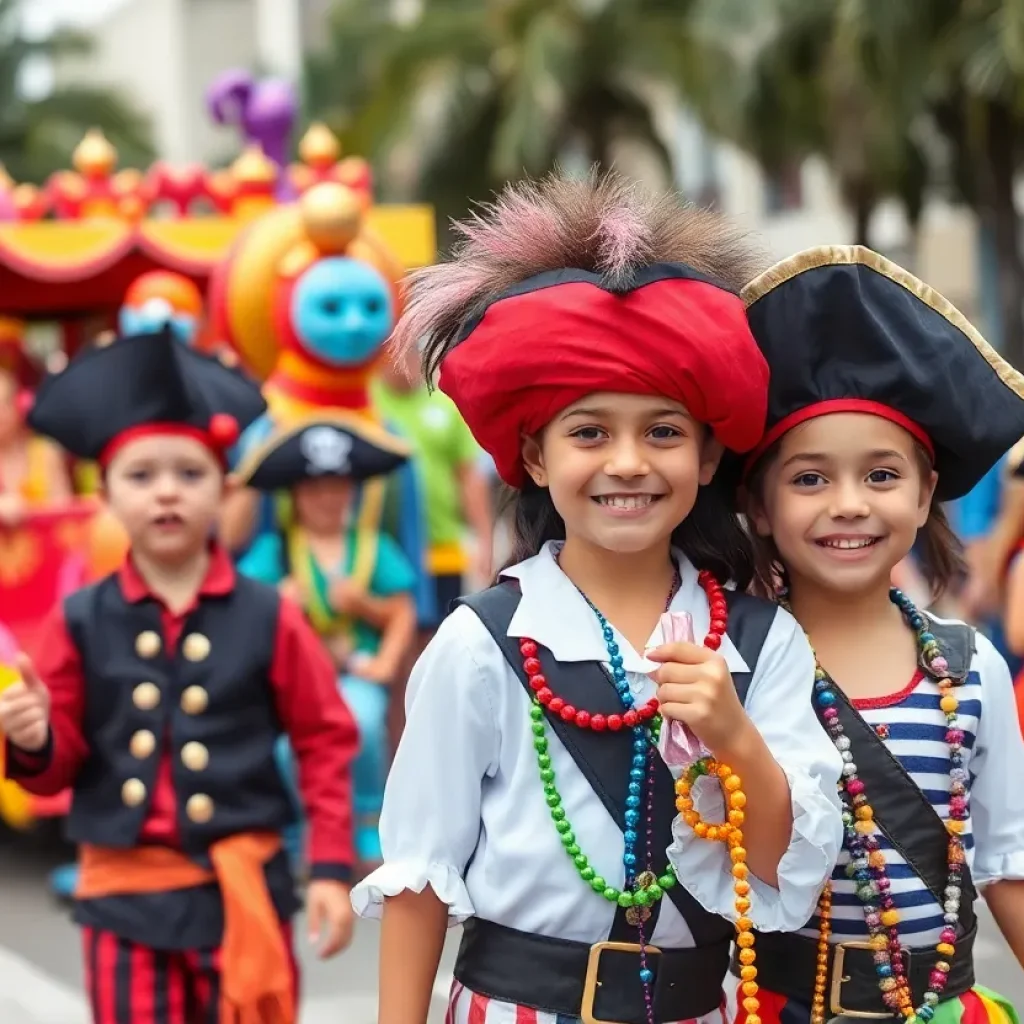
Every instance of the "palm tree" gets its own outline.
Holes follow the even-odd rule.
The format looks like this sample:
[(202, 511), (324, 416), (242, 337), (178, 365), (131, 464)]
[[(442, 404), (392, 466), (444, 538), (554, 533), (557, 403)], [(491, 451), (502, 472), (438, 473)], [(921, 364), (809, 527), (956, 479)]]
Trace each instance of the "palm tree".
[(308, 62), (306, 95), (310, 115), (328, 121), (350, 146), (384, 165), (404, 140), (415, 140), (418, 191), (446, 212), (464, 209), (468, 199), (481, 199), (506, 179), (542, 173), (566, 158), (610, 166), (623, 142), (637, 143), (654, 153), (667, 171), (672, 158), (657, 125), (652, 90), (684, 86), (707, 66), (707, 52), (691, 35), (685, 15), (691, 0), (666, 5), (662, 0), (425, 0), (420, 16), (409, 25), (391, 21), (387, 4), (372, 0), (341, 0), (333, 19), (329, 46)]
[(154, 156), (146, 119), (127, 102), (110, 90), (93, 86), (57, 87), (42, 99), (26, 99), (21, 91), (21, 78), (27, 63), (35, 57), (54, 59), (87, 53), (90, 47), (88, 38), (78, 33), (59, 32), (43, 40), (28, 39), (23, 33), (19, 0), (0, 0), (0, 160), (15, 181), (42, 182), (51, 172), (68, 168), (72, 151), (89, 128), (98, 127), (119, 150), (123, 165), (145, 166)]
[[(868, 232), (872, 210), (885, 197), (901, 198), (913, 229), (929, 190), (943, 189), (973, 207), (995, 241), (1003, 354), (1024, 367), (1024, 268), (1020, 248), (1020, 217), (1014, 205), (1013, 187), (1024, 144), (1024, 0), (834, 0), (764, 0), (756, 6), (761, 20), (756, 45), (732, 60), (731, 88), (705, 93), (698, 110), (708, 124), (752, 154), (770, 171), (814, 153), (827, 159), (854, 220), (856, 240), (870, 244)], [(717, 3), (707, 0), (711, 29), (726, 37), (733, 31), (730, 17), (713, 17)], [(949, 156), (935, 160), (936, 138)]]
[(962, 0), (948, 21), (936, 52), (937, 66), (945, 76), (933, 108), (937, 122), (951, 148), (953, 169), (952, 177), (961, 197), (973, 206), (993, 243), (998, 271), (996, 276), (1002, 353), (1018, 367), (1024, 366), (1024, 262), (1021, 251), (1021, 215), (1014, 200), (1014, 185), (1024, 152), (1024, 2), (1020, 0)]
[[(754, 156), (770, 174), (814, 154), (827, 159), (854, 222), (855, 240), (868, 245), (871, 216), (879, 202), (893, 196), (902, 199), (913, 228), (920, 214), (927, 180), (927, 162), (915, 129), (923, 111), (928, 67), (920, 46), (905, 48), (910, 34), (928, 32), (929, 0), (903, 0), (888, 5), (866, 0), (842, 0), (824, 4), (814, 0), (764, 0), (755, 6), (759, 22), (747, 30), (748, 44), (734, 47), (728, 74), (722, 76), (723, 86), (695, 93), (696, 112), (712, 129)], [(706, 32), (722, 44), (735, 34), (735, 21), (713, 0), (707, 0), (701, 15)]]

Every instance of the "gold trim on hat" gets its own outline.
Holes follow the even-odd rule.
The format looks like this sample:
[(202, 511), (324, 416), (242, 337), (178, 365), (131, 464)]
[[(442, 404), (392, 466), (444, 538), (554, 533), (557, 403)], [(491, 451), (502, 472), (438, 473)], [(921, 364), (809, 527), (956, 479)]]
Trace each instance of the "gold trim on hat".
[(881, 274), (909, 292), (965, 335), (996, 373), (1002, 383), (1019, 397), (1024, 399), (1024, 377), (999, 355), (970, 322), (949, 300), (906, 270), (865, 246), (855, 245), (833, 245), (817, 247), (800, 252), (772, 266), (746, 285), (740, 293), (747, 309), (778, 287), (807, 271), (829, 266), (860, 265)]
[(290, 425), (287, 429), (277, 432), (251, 450), (241, 461), (235, 475), (239, 483), (246, 484), (255, 474), (265, 460), (284, 444), (303, 431), (313, 426), (332, 426), (349, 433), (384, 452), (409, 459), (412, 454), (410, 446), (404, 441), (364, 415), (344, 410), (332, 410), (306, 417)]

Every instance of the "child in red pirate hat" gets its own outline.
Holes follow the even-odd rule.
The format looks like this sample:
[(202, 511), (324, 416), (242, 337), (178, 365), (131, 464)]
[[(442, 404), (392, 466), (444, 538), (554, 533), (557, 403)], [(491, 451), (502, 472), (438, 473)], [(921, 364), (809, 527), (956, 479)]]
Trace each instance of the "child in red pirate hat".
[[(457, 606), (420, 659), (409, 682), (406, 728), (389, 779), (381, 825), (384, 864), (352, 892), (358, 913), (382, 917), (381, 1024), (424, 1024), (445, 923), (465, 922), (449, 1016), (457, 1024), (480, 1020), (674, 1022), (718, 1015), (734, 930), (748, 959), (751, 924), (787, 929), (809, 910), (837, 852), (841, 829), (834, 791), (841, 763), (811, 711), (813, 656), (790, 615), (727, 587), (750, 581), (752, 552), (715, 470), (724, 449), (752, 449), (762, 432), (768, 377), (736, 292), (752, 262), (736, 231), (716, 217), (643, 192), (615, 176), (514, 186), (460, 228), (465, 240), (451, 260), (416, 276), (395, 344), (425, 344), (425, 361), (517, 496), (515, 554), (495, 586)], [(680, 779), (679, 817), (673, 821), (673, 777), (655, 747), (663, 715), (689, 726), (710, 753), (695, 769), (721, 775), (732, 810), (723, 820), (720, 796)], [(660, 619), (691, 624), (698, 643), (670, 643)]]
[(299, 609), (265, 585), (237, 576), (225, 552), (211, 540), (225, 488), (224, 450), (265, 407), (257, 386), (237, 372), (180, 344), (166, 330), (158, 335), (127, 337), (88, 351), (42, 383), (28, 421), (34, 429), (103, 468), (106, 499), (131, 538), (131, 553), (121, 571), (73, 595), (56, 610), (36, 666), (22, 658), (22, 681), (0, 696), (0, 728), (6, 737), (7, 774), (33, 793), (49, 796), (71, 786), (73, 799), (66, 830), (81, 851), (75, 915), (85, 932), (93, 1013), (96, 1024), (130, 1024), (153, 1019), (154, 1007), (171, 999), (203, 1018), (229, 1024), (295, 1024), (297, 993), (290, 920), (297, 907), (290, 868), (279, 834), (295, 814), (273, 754), (283, 728), (297, 755), (310, 829), (308, 905), (314, 931), (324, 929), (322, 954), (338, 952), (350, 935), (349, 873), (352, 857), (349, 773), (358, 738), (350, 715), (337, 693), (332, 664)]

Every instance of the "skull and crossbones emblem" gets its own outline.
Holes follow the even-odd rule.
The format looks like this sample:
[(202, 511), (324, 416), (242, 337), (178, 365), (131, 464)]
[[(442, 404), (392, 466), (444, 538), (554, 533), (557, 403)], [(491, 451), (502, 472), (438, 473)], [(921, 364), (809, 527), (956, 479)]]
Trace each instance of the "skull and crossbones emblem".
[(346, 433), (329, 426), (309, 428), (302, 437), (300, 445), (303, 456), (307, 462), (307, 468), (311, 475), (322, 475), (326, 474), (343, 475), (349, 471), (352, 440)]

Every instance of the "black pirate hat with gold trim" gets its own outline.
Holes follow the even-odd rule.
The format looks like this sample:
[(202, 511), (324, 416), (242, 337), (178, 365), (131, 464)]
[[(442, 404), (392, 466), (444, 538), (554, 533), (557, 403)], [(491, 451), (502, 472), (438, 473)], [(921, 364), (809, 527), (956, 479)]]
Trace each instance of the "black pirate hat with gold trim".
[(743, 289), (750, 326), (771, 370), (765, 437), (745, 463), (748, 469), (788, 430), (812, 417), (838, 412), (870, 412), (885, 417), (907, 429), (932, 455), (939, 479), (936, 494), (946, 501), (966, 494), (1024, 434), (1024, 377), (1006, 363), (950, 302), (902, 268), (863, 246), (826, 246), (804, 251), (768, 269)]
[(262, 444), (254, 448), (240, 463), (236, 475), (240, 483), (263, 491), (288, 490), (305, 479), (342, 478), (360, 482), (390, 473), (406, 462), (411, 450), (402, 440), (366, 418), (343, 410), (335, 410), (306, 417), (273, 434)]

